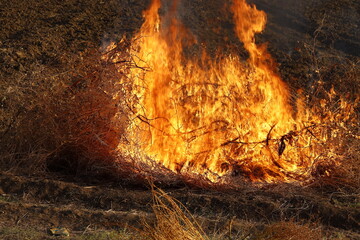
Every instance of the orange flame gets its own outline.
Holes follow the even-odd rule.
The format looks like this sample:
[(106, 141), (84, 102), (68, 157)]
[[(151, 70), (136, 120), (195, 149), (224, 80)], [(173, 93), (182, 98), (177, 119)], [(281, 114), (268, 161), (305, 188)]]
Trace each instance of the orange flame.
[[(176, 17), (176, 9), (178, 1), (174, 1), (173, 7), (166, 16), (159, 17), (158, 11), (161, 6), (160, 0), (153, 0), (149, 9), (144, 12), (145, 21), (141, 29), (132, 41), (131, 54), (136, 65), (122, 82), (131, 81), (132, 87), (126, 90), (133, 97), (127, 101), (134, 117), (129, 125), (126, 134), (127, 142), (120, 144), (118, 148), (122, 155), (127, 155), (144, 161), (153, 160), (174, 171), (185, 174), (191, 173), (200, 174), (214, 182), (218, 182), (228, 175), (242, 175), (248, 177), (253, 181), (273, 182), (307, 178), (315, 161), (318, 149), (312, 142), (316, 134), (316, 141), (322, 141), (327, 137), (313, 127), (321, 120), (304, 107), (300, 98), (295, 111), (289, 102), (289, 92), (286, 85), (275, 71), (275, 63), (264, 45), (256, 45), (254, 38), (255, 34), (263, 31), (266, 23), (266, 14), (247, 4), (245, 0), (234, 0), (232, 9), (236, 26), (235, 30), (238, 37), (243, 43), (250, 56), (246, 63), (236, 56), (220, 56), (216, 59), (212, 59), (204, 53), (201, 60), (191, 60), (184, 55), (183, 47), (196, 43), (195, 39)], [(308, 131), (312, 134), (301, 134)]]

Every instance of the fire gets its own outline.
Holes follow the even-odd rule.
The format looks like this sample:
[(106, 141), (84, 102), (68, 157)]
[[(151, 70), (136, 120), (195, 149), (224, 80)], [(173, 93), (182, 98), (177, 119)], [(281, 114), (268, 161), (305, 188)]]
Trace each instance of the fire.
[(323, 119), (306, 109), (300, 97), (295, 107), (289, 102), (290, 92), (275, 70), (276, 64), (267, 51), (265, 45), (256, 45), (254, 35), (264, 30), (266, 22), (266, 14), (244, 0), (234, 0), (232, 7), (236, 33), (250, 55), (246, 62), (233, 54), (226, 56), (219, 54), (216, 59), (212, 59), (204, 52), (201, 59), (193, 59), (184, 53), (183, 49), (196, 43), (196, 39), (176, 16), (178, 1), (174, 0), (172, 7), (166, 15), (160, 16), (157, 11), (161, 8), (160, 0), (153, 0), (149, 9), (144, 12), (145, 22), (132, 41), (130, 52), (135, 65), (120, 82), (125, 85), (123, 95), (130, 96), (126, 101), (132, 116), (125, 134), (125, 140), (118, 147), (118, 151), (123, 155), (143, 161), (155, 161), (180, 174), (199, 174), (214, 182), (218, 182), (228, 176), (244, 176), (251, 180), (264, 182), (291, 181), (308, 178), (317, 159), (319, 152), (324, 150), (318, 147), (329, 137), (318, 127)]

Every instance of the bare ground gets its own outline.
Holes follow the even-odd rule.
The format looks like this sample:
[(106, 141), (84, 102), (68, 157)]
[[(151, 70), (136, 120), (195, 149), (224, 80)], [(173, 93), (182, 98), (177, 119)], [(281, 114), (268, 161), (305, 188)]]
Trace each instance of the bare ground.
[[(144, 220), (149, 223), (153, 223), (154, 217), (152, 210), (152, 198), (151, 191), (144, 186), (124, 186), (118, 181), (105, 181), (100, 183), (92, 184), (81, 179), (73, 179), (69, 176), (33, 177), (2, 173), (1, 178), (1, 198), (0, 202), (1, 222), (2, 227), (14, 226), (31, 227), (43, 232), (47, 229), (58, 226), (65, 226), (73, 233), (81, 233), (87, 229), (122, 229), (141, 228)], [(288, 185), (274, 185), (260, 188), (248, 187), (232, 191), (206, 190), (196, 189), (185, 186), (165, 189), (170, 196), (181, 201), (198, 220), (207, 232), (228, 231), (229, 221), (245, 221), (257, 223), (258, 228), (272, 222), (287, 220), (310, 222), (315, 221), (318, 225), (326, 226), (326, 230), (332, 232), (341, 232), (348, 235), (352, 239), (359, 237), (359, 222), (360, 214), (358, 194), (348, 194), (330, 189), (326, 193), (324, 188), (312, 187), (305, 188)], [(240, 223), (238, 229), (235, 223), (232, 230), (236, 233), (246, 231)], [(323, 192), (319, 193), (320, 188)]]

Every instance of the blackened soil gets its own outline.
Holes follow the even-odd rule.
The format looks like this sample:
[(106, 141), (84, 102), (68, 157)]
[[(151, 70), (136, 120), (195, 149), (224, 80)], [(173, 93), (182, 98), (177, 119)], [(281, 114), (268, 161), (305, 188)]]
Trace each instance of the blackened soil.
[[(0, 207), (1, 215), (1, 225), (30, 225), (50, 227), (57, 226), (65, 226), (73, 231), (81, 231), (90, 225), (102, 228), (124, 228), (128, 226), (141, 228), (141, 221), (145, 219), (149, 224), (155, 220), (152, 210), (152, 198), (151, 191), (145, 186), (136, 188), (132, 187), (121, 186), (121, 183), (110, 182), (93, 185), (89, 185), (85, 182), (65, 182), (58, 177), (31, 177), (2, 173), (0, 177), (1, 189)], [(226, 226), (226, 220), (230, 218), (264, 223), (289, 219), (300, 221), (319, 221), (322, 225), (340, 230), (348, 230), (359, 233), (359, 227), (360, 212), (358, 195), (329, 192), (318, 193), (316, 188), (310, 188), (306, 189), (289, 185), (276, 185), (263, 187), (244, 187), (243, 189), (222, 191), (217, 190), (209, 191), (186, 187), (167, 189), (168, 194), (183, 203), (192, 214), (200, 219), (205, 227), (209, 232)], [(25, 220), (31, 218), (31, 222)]]

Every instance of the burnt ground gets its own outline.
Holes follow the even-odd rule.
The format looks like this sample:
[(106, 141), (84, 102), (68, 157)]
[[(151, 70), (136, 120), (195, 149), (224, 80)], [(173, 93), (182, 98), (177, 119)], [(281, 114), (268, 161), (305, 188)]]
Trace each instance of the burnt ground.
[[(118, 0), (103, 1), (99, 0), (31, 1), (2, 1), (0, 3), (0, 75), (2, 82), (17, 80), (39, 68), (58, 74), (72, 69), (73, 59), (81, 59), (81, 53), (89, 49), (97, 49), (111, 41), (120, 39), (125, 33), (130, 37), (142, 24), (141, 11), (145, 9), (150, 1)], [(46, 169), (43, 173), (20, 171), (11, 171), (4, 167), (0, 175), (0, 235), (4, 239), (15, 239), (15, 235), (7, 236), (4, 229), (10, 227), (33, 228), (42, 233), (41, 238), (52, 238), (45, 234), (47, 229), (54, 226), (63, 226), (68, 228), (72, 234), (79, 235), (98, 229), (124, 229), (141, 228), (143, 219), (150, 223), (154, 221), (151, 192), (145, 184), (133, 184), (107, 178), (95, 179), (79, 177), (75, 174), (65, 174)], [(172, 196), (181, 201), (202, 224), (207, 232), (227, 231), (230, 219), (234, 233), (244, 231), (241, 221), (254, 222), (254, 231), (274, 221), (289, 220), (310, 222), (322, 227), (327, 232), (351, 239), (360, 239), (360, 213), (358, 188), (340, 188), (335, 185), (324, 184), (320, 182), (304, 187), (289, 185), (245, 186), (237, 191), (203, 190), (182, 184), (163, 188)], [(258, 42), (268, 42), (270, 51), (279, 63), (279, 72), (292, 89), (302, 88), (308, 90), (317, 77), (317, 64), (321, 63), (328, 66), (346, 62), (358, 62), (360, 55), (360, 3), (355, 0), (308, 0), (304, 1), (290, 0), (251, 0), (261, 9), (268, 13), (268, 28), (256, 38)], [(232, 30), (234, 26), (223, 2), (215, 0), (184, 0), (181, 5), (181, 16), (184, 22), (196, 35), (198, 41), (205, 44), (210, 54), (220, 47), (225, 51), (237, 51), (247, 57)], [(351, 88), (358, 88), (358, 83), (344, 81), (341, 85), (335, 85), (339, 90), (352, 92)], [(342, 75), (342, 68), (335, 67), (330, 71), (339, 70), (337, 74)], [(5, 103), (1, 101), (1, 107), (6, 108)], [(6, 138), (6, 131), (1, 137)]]
[[(65, 226), (74, 234), (81, 234), (88, 228), (93, 230), (100, 229), (123, 229), (142, 228), (143, 221), (150, 223), (154, 222), (154, 215), (152, 211), (152, 197), (150, 189), (145, 186), (123, 185), (118, 181), (101, 181), (95, 184), (91, 184), (80, 179), (61, 176), (32, 177), (1, 173), (1, 196), (0, 200), (1, 224), (3, 228), (11, 226), (32, 227), (42, 232), (51, 227), (58, 226)], [(244, 221), (253, 223), (251, 231), (263, 228), (267, 224), (274, 222), (290, 220), (307, 223), (316, 222), (317, 226), (325, 226), (324, 231), (339, 233), (344, 237), (351, 239), (358, 239), (360, 211), (359, 206), (359, 196), (355, 194), (347, 194), (343, 192), (337, 192), (332, 189), (319, 193), (320, 188), (306, 188), (289, 185), (275, 185), (259, 188), (245, 187), (237, 190), (227, 191), (195, 189), (187, 186), (167, 188), (166, 193), (182, 202), (197, 219), (208, 233), (221, 232), (225, 238), (228, 233), (229, 222), (232, 221), (232, 229), (233, 235), (246, 232), (250, 229), (244, 229)]]

